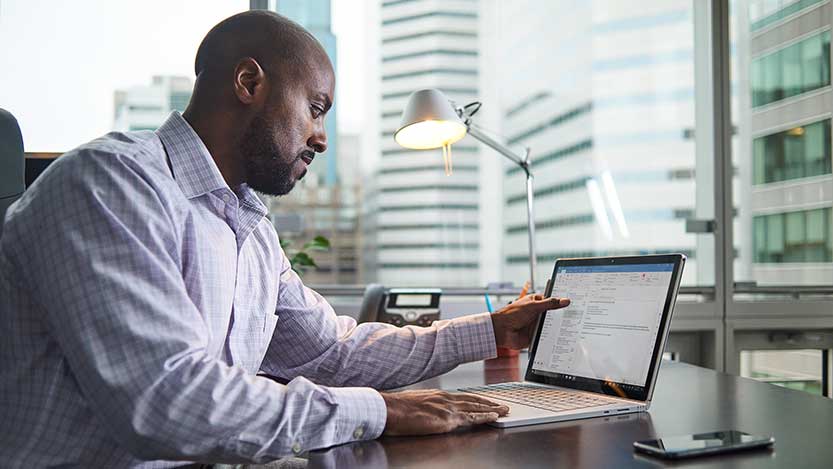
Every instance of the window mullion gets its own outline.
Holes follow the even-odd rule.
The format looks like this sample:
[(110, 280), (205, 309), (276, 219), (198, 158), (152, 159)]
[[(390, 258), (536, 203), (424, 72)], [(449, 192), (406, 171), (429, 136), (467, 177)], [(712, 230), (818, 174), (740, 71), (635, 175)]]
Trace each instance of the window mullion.
[[(714, 154), (715, 222), (715, 302), (725, 326), (726, 314), (733, 297), (733, 244), (732, 227), (733, 215), (732, 204), (731, 109), (729, 11), (729, 2), (724, 0), (712, 0), (711, 5), (712, 95)], [(725, 351), (722, 363), (725, 370), (727, 358)], [(724, 331), (731, 328), (724, 327)]]

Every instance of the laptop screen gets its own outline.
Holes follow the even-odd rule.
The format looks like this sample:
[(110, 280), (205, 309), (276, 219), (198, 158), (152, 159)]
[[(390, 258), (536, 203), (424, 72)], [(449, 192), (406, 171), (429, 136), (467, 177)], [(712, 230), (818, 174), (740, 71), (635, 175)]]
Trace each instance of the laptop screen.
[(586, 262), (564, 260), (556, 264), (551, 296), (570, 298), (571, 303), (568, 307), (546, 313), (540, 325), (529, 371), (535, 375), (557, 381), (561, 386), (565, 380), (569, 386), (638, 399), (646, 390), (657, 348), (657, 342), (664, 339), (666, 311), (670, 310), (669, 300), (676, 290), (677, 264), (675, 257), (653, 258), (648, 256), (640, 258), (622, 258), (608, 262), (593, 260)]

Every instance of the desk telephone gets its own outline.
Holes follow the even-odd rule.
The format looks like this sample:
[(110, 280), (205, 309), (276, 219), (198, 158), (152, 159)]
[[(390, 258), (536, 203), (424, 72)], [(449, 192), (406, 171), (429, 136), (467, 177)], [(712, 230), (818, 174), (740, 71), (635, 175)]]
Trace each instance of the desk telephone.
[(395, 288), (387, 289), (379, 284), (369, 284), (366, 288), (360, 309), (358, 322), (382, 322), (400, 326), (412, 325), (421, 326), (428, 326), (435, 321), (440, 319), (440, 310), (439, 305), (442, 289)]

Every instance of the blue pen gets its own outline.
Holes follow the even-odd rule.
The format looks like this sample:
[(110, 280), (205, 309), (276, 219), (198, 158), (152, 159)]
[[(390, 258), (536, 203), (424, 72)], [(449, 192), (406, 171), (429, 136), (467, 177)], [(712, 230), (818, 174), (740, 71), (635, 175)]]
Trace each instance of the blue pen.
[(493, 313), (494, 311), (493, 306), (492, 304), (489, 296), (487, 292), (484, 296), (487, 308), (489, 313)]

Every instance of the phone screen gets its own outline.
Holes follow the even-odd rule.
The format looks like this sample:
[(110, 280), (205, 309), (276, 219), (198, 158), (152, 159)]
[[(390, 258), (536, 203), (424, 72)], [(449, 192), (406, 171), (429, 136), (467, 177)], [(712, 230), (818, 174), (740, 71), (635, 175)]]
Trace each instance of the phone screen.
[(646, 440), (633, 443), (636, 449), (653, 454), (669, 457), (685, 457), (703, 454), (712, 454), (727, 451), (765, 446), (771, 445), (774, 441), (772, 437), (767, 436), (753, 435), (743, 432), (732, 430), (662, 438), (653, 440)]

